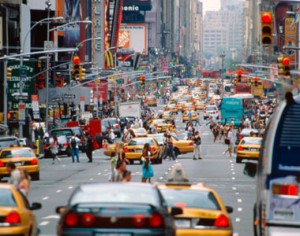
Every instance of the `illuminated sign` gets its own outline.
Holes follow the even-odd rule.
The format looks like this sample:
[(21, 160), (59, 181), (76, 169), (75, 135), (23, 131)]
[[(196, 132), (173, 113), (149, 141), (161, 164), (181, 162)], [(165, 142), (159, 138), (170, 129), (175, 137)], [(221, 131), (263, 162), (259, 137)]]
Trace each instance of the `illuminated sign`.
[(100, 0), (94, 0), (94, 4), (93, 9), (94, 9), (93, 14), (93, 38), (97, 38), (99, 37), (100, 39), (95, 40), (93, 46), (93, 54), (94, 52), (93, 58), (94, 63), (103, 68), (104, 64), (104, 56), (103, 58), (104, 50), (104, 45), (103, 41), (104, 31), (104, 27), (103, 23), (105, 18), (104, 16), (104, 12), (103, 11), (105, 2)]

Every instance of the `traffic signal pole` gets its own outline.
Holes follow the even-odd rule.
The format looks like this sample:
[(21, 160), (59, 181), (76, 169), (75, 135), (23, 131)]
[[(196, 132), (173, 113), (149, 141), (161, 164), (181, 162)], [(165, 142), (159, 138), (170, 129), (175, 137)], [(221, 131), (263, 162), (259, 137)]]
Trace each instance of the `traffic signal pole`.
[(7, 75), (6, 73), (7, 69), (7, 65), (8, 61), (6, 60), (4, 60), (4, 76), (3, 93), (3, 103), (4, 101), (3, 113), (4, 125), (8, 126), (7, 125), (7, 112), (8, 114), (7, 105)]

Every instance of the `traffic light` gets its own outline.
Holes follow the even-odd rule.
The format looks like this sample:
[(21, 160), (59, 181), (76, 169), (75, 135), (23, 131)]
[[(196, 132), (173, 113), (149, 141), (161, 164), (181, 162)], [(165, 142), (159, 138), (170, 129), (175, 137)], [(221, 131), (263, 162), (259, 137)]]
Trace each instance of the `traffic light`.
[(287, 56), (284, 56), (277, 58), (278, 68), (278, 75), (280, 75), (289, 76), (290, 74), (290, 61), (288, 57)]
[(145, 81), (146, 79), (145, 75), (141, 75), (140, 80), (140, 85), (143, 86), (145, 85)]
[(8, 67), (7, 69), (6, 76), (6, 80), (9, 81), (11, 80), (12, 74), (12, 68)]
[(73, 59), (73, 64), (72, 75), (72, 79), (75, 80), (79, 80), (80, 76), (80, 58), (78, 56), (74, 56)]
[(242, 78), (242, 70), (238, 70), (237, 73), (237, 77), (236, 78), (238, 83), (240, 83)]
[(85, 80), (85, 79), (86, 73), (85, 75), (86, 69), (81, 66), (80, 65), (79, 74), (79, 80), (81, 81)]
[(272, 33), (273, 29), (272, 24), (273, 23), (272, 16), (272, 12), (262, 12), (261, 15), (261, 43), (264, 45), (268, 45), (272, 44), (273, 38)]
[(254, 77), (254, 86), (257, 87), (258, 85), (259, 78), (258, 77)]
[(9, 122), (18, 121), (19, 119), (18, 115), (18, 111), (14, 111), (12, 110), (7, 113), (7, 118)]

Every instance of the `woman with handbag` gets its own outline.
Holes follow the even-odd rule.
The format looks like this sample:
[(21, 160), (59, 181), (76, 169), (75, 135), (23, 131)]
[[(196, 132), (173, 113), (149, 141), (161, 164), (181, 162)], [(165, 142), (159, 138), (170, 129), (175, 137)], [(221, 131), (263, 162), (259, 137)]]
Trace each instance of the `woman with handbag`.
[(223, 155), (226, 155), (227, 152), (229, 152), (229, 156), (232, 157), (233, 143), (233, 138), (232, 127), (231, 125), (228, 131), (226, 136), (225, 137), (224, 143), (229, 146), (227, 148), (223, 153)]
[(58, 136), (54, 135), (53, 134), (52, 141), (48, 147), (47, 149), (49, 149), (51, 153), (52, 160), (52, 164), (55, 164), (55, 159), (59, 161), (61, 160), (56, 156), (58, 153), (58, 142), (57, 137)]
[(142, 155), (142, 178), (141, 182), (147, 182), (151, 183), (151, 179), (154, 175), (153, 167), (152, 167), (151, 163), (151, 159), (154, 157), (152, 151), (151, 153), (150, 144), (148, 143), (146, 143), (143, 148)]

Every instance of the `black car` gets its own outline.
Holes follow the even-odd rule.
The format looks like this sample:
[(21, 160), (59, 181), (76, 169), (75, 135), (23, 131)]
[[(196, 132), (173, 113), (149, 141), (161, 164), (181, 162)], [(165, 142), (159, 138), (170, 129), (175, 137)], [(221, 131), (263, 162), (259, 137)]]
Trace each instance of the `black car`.
[(142, 183), (96, 183), (80, 185), (76, 188), (72, 194), (67, 205), (56, 209), (56, 212), (60, 214), (60, 218), (57, 229), (57, 235), (71, 236), (76, 235), (89, 235), (158, 235), (163, 236), (168, 235), (172, 236), (176, 234), (175, 224), (172, 215), (178, 215), (183, 213), (182, 209), (177, 207), (172, 207), (169, 214), (167, 205), (162, 195), (156, 186)]
[[(58, 151), (57, 155), (64, 155), (71, 156), (71, 148), (69, 144), (69, 137), (65, 135), (59, 135), (58, 137), (57, 135), (58, 145)], [(47, 149), (45, 149), (44, 157), (47, 158), (51, 158), (51, 151)], [(46, 146), (47, 146), (52, 142), (52, 138), (50, 135), (49, 142)]]

